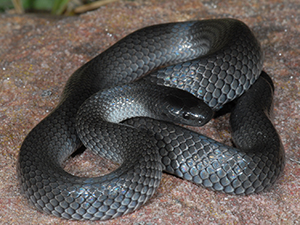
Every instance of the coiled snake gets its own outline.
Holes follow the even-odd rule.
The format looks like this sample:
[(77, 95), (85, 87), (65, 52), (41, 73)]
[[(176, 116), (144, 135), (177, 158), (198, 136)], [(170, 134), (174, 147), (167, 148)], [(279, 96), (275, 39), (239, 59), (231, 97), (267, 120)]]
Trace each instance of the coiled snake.
[[(269, 119), (273, 96), (273, 84), (269, 76), (262, 72), (262, 53), (259, 44), (250, 30), (244, 23), (233, 19), (208, 20), (163, 24), (143, 28), (129, 35), (81, 67), (71, 76), (66, 85), (60, 102), (53, 112), (37, 125), (26, 137), (21, 148), (18, 161), (18, 174), (22, 190), (30, 201), (37, 209), (63, 218), (82, 220), (105, 220), (117, 217), (136, 210), (152, 196), (160, 182), (162, 170), (208, 188), (227, 193), (244, 195), (259, 192), (271, 186), (284, 168), (284, 152), (279, 136)], [(82, 143), (100, 155), (120, 163), (120, 167), (115, 171), (102, 177), (88, 178), (76, 177), (64, 171), (61, 165), (74, 151), (80, 147)], [(222, 108), (224, 104), (231, 101), (235, 104), (230, 117), (233, 139), (236, 147), (230, 147), (169, 122), (191, 125), (202, 125), (211, 119), (213, 112)]]

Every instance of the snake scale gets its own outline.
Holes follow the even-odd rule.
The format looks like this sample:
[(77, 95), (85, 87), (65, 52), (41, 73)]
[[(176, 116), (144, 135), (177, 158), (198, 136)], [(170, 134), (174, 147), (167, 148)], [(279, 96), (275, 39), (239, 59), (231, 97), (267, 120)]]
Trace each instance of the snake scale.
[[(163, 171), (170, 173), (210, 189), (231, 194), (245, 195), (260, 192), (272, 186), (284, 168), (284, 150), (279, 136), (269, 118), (271, 113), (274, 88), (271, 78), (262, 71), (263, 58), (260, 45), (249, 28), (242, 21), (226, 18), (153, 25), (133, 32), (76, 70), (66, 83), (59, 105), (27, 135), (20, 149), (17, 168), (22, 192), (38, 210), (68, 219), (83, 220), (107, 220), (132, 212), (145, 203), (153, 194), (159, 185)], [(120, 163), (120, 167), (107, 175), (90, 178), (76, 177), (66, 172), (62, 167), (63, 162), (83, 144), (101, 156)], [(182, 124), (200, 126), (210, 120), (213, 114), (229, 102), (234, 103), (230, 118), (234, 147), (227, 146), (200, 134), (191, 131), (175, 124)]]

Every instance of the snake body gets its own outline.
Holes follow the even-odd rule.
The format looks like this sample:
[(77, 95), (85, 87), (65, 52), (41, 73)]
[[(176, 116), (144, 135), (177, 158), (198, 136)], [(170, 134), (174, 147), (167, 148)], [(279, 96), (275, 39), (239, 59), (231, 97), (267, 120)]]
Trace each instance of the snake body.
[[(37, 209), (56, 216), (68, 219), (85, 220), (105, 220), (117, 217), (136, 210), (152, 196), (160, 182), (162, 170), (214, 190), (241, 195), (257, 193), (272, 186), (284, 168), (284, 151), (279, 137), (269, 118), (271, 112), (274, 86), (271, 80), (262, 70), (262, 53), (259, 44), (250, 30), (244, 23), (233, 19), (208, 20), (163, 24), (147, 27), (130, 34), (74, 72), (67, 83), (58, 106), (27, 135), (20, 149), (17, 169), (22, 191)], [(230, 118), (235, 147), (227, 146), (207, 137), (170, 123), (170, 116), (180, 116), (178, 121), (187, 124), (191, 121), (202, 120), (200, 114), (204, 113), (210, 119), (210, 110), (200, 109), (205, 103), (213, 112), (218, 110), (231, 101), (236, 102)], [(120, 167), (111, 173), (100, 177), (90, 178), (76, 177), (63, 170), (62, 163), (83, 144), (100, 155), (120, 163)]]

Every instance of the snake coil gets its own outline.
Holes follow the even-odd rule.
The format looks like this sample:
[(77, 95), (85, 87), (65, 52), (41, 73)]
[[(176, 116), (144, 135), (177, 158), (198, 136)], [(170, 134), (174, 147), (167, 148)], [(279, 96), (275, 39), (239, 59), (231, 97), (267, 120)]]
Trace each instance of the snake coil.
[[(68, 219), (85, 220), (105, 220), (117, 217), (136, 210), (151, 197), (160, 183), (162, 170), (213, 190), (242, 195), (257, 193), (272, 186), (284, 168), (284, 152), (279, 136), (269, 118), (271, 112), (274, 87), (270, 77), (262, 71), (262, 53), (259, 44), (250, 30), (244, 23), (233, 19), (208, 20), (163, 24), (143, 28), (129, 35), (75, 71), (66, 84), (61, 100), (57, 107), (28, 134), (23, 143), (19, 154), (17, 170), (22, 190), (30, 201), (38, 210)], [(227, 103), (233, 100), (235, 104), (230, 119), (235, 147), (230, 147), (204, 136), (170, 123), (171, 117), (177, 122), (201, 121), (197, 125), (205, 123), (211, 112), (219, 110)], [(92, 178), (76, 177), (63, 170), (62, 163), (83, 144), (101, 156), (111, 159), (121, 164), (117, 170), (104, 176)], [(126, 119), (125, 123), (118, 123)]]

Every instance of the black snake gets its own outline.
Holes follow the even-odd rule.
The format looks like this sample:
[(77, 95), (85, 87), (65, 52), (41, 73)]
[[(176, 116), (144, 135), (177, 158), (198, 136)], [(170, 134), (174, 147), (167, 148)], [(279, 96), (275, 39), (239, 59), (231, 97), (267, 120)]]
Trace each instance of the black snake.
[[(262, 53), (258, 42), (248, 27), (242, 22), (232, 19), (209, 20), (162, 24), (143, 28), (127, 36), (80, 68), (71, 76), (66, 85), (60, 102), (53, 112), (37, 125), (26, 137), (21, 148), (18, 161), (18, 174), (22, 190), (30, 201), (37, 209), (63, 218), (82, 220), (105, 220), (117, 217), (136, 210), (152, 196), (160, 183), (162, 170), (213, 190), (242, 195), (261, 192), (273, 184), (284, 168), (284, 151), (279, 137), (269, 118), (271, 112), (274, 87), (270, 77), (262, 71)], [(92, 178), (76, 177), (64, 171), (61, 164), (83, 144), (101, 156), (111, 159), (121, 164), (117, 170), (104, 176)], [(190, 125), (202, 125), (209, 120), (214, 112), (220, 109), (228, 102), (235, 103), (230, 117), (233, 139), (236, 147), (230, 147), (171, 123), (172, 122)]]

